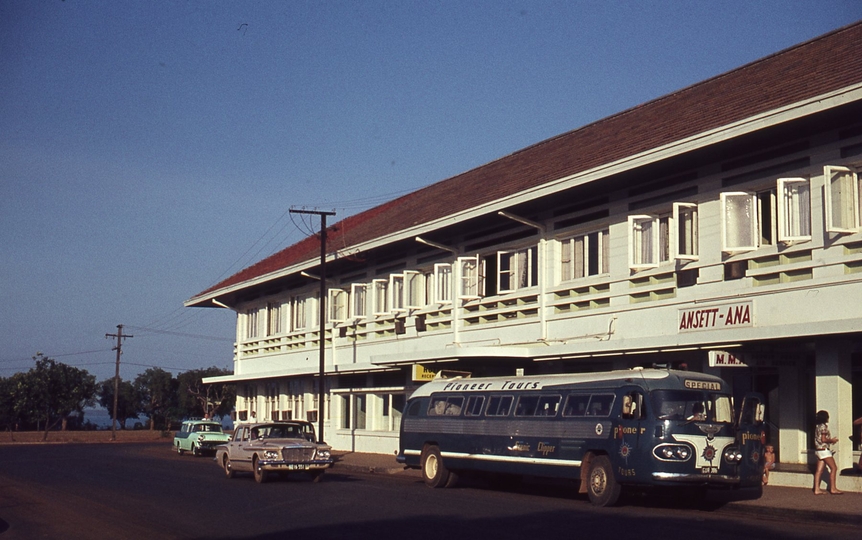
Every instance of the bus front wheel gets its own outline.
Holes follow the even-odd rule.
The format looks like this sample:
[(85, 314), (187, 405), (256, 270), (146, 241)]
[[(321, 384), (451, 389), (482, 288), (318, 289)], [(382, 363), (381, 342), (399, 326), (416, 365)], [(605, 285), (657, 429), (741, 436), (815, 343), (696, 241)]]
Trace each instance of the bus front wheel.
[(451, 485), (450, 479), (451, 473), (444, 465), (439, 448), (433, 445), (428, 445), (423, 450), (421, 458), (421, 469), (424, 482), (430, 487), (435, 488), (447, 487), (447, 485)]
[(600, 507), (611, 506), (616, 503), (620, 495), (621, 487), (615, 479), (610, 461), (607, 456), (600, 455), (594, 457), (591, 461), (588, 478), (588, 483), (587, 490), (589, 498), (592, 504)]

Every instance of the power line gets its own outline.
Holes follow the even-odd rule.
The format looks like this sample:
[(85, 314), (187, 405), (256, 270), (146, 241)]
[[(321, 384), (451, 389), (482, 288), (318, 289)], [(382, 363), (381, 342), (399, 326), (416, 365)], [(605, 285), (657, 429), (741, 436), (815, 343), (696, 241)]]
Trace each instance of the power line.
[(145, 364), (137, 363), (125, 362), (125, 366), (126, 365), (141, 367), (145, 367), (162, 369), (168, 371), (174, 371), (181, 372), (190, 371), (197, 368), (183, 368), (163, 366), (159, 365)]
[(131, 325), (127, 325), (128, 328), (160, 334), (207, 340), (229, 342), (233, 343), (234, 339), (221, 337), (187, 333), (183, 333), (174, 331), (163, 330), (145, 327), (140, 327)]
[[(311, 223), (306, 224), (301, 218), (299, 224), (295, 221), (289, 208), (277, 218), (256, 241), (251, 244), (231, 265), (215, 279), (214, 283), (219, 283), (226, 277), (253, 263), (269, 244), (279, 237), (287, 227), (287, 223), (281, 226), (269, 239), (265, 240), (286, 216), (289, 216), (291, 222), (298, 231), (306, 236), (312, 236), (316, 234)], [(333, 207), (332, 215), (335, 215), (335, 210), (363, 210), (371, 208), (416, 191), (415, 189), (409, 189), (368, 197), (339, 200), (325, 205), (302, 205), (302, 208), (320, 206)], [(285, 241), (277, 244), (273, 251), (269, 252), (269, 256), (281, 249), (285, 246)], [(250, 255), (257, 245), (261, 244), (255, 253)], [(297, 205), (290, 207), (296, 209)]]
[[(94, 350), (77, 352), (60, 354), (49, 354), (45, 353), (44, 356), (50, 358), (54, 358), (54, 359), (62, 357), (72, 356), (105, 352), (112, 350), (113, 349), (97, 349), (99, 350)], [(0, 362), (27, 362), (32, 361), (32, 358), (8, 358), (4, 359), (0, 359)]]

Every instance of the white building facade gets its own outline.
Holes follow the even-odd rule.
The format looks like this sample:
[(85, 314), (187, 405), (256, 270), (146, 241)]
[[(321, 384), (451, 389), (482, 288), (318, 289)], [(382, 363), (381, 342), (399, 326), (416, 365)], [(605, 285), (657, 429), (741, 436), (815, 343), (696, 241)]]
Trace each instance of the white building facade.
[[(325, 422), (325, 439), (334, 449), (394, 454), (401, 414), (410, 391), (441, 369), (467, 371), (480, 376), (592, 371), (664, 364), (719, 375), (731, 383), (737, 395), (756, 390), (767, 396), (768, 436), (782, 463), (809, 464), (816, 410), (829, 410), (831, 432), (839, 437), (837, 464), (846, 469), (859, 456), (849, 439), (854, 418), (862, 416), (862, 25), (856, 24), (646, 104), (525, 149), (335, 224), (328, 232), (325, 328), (320, 328), (319, 238), (308, 238), (187, 300), (186, 306), (231, 308), (237, 314), (233, 375), (211, 379), (237, 383), (237, 422), (299, 418)], [(319, 403), (319, 340), (324, 339), (324, 400)]]

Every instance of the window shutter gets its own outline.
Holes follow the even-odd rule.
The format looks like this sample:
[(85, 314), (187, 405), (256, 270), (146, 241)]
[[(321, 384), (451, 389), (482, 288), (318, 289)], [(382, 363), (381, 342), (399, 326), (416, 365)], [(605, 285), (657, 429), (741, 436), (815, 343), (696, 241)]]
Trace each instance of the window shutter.
[(636, 271), (657, 267), (659, 254), (659, 230), (658, 217), (651, 215), (634, 215), (628, 217), (629, 235), (629, 268)]
[(759, 247), (757, 213), (757, 200), (755, 194), (747, 192), (725, 192), (720, 194), (721, 214), (722, 252), (729, 253), (751, 251), (755, 250)]
[(674, 258), (678, 260), (699, 260), (698, 241), (698, 218), (697, 205), (693, 203), (673, 203), (673, 211), (671, 227), (671, 241), (674, 252)]
[(858, 176), (848, 168), (835, 166), (827, 166), (824, 168), (826, 201), (826, 224), (828, 232), (841, 233), (855, 233), (860, 227), (860, 206)]
[(778, 178), (778, 199), (777, 203), (778, 217), (778, 242), (798, 242), (811, 240), (811, 210), (809, 180), (802, 178)]

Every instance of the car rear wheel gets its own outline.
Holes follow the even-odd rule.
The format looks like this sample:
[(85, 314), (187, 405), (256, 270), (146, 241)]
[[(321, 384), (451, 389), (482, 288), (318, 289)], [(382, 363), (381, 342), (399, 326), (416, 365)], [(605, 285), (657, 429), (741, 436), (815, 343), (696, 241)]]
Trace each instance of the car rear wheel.
[(256, 455), (253, 459), (253, 469), (255, 481), (258, 483), (265, 483), (268, 479), (268, 472), (262, 469), (259, 463), (259, 459)]
[(225, 475), (227, 479), (231, 479), (235, 477), (235, 473), (233, 469), (231, 464), (230, 459), (226, 453), (222, 459), (222, 463)]

